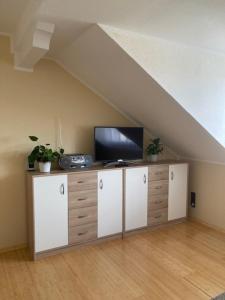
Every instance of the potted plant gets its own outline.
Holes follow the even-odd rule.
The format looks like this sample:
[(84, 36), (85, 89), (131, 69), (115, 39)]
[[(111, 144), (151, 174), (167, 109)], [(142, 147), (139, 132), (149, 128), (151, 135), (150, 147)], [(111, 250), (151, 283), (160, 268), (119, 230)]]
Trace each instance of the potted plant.
[(149, 160), (153, 162), (156, 162), (158, 159), (158, 154), (162, 152), (163, 151), (163, 147), (161, 143), (160, 142), (160, 138), (156, 138), (151, 140), (153, 142), (151, 143), (147, 146), (146, 150), (148, 157)]
[[(29, 165), (35, 165), (33, 164), (37, 161), (39, 165), (39, 168), (40, 172), (50, 172), (51, 168), (51, 163), (56, 160), (64, 153), (64, 149), (60, 148), (59, 151), (55, 150), (52, 150), (49, 143), (42, 145), (39, 144), (34, 147), (28, 158)], [(35, 136), (29, 136), (30, 140), (34, 142), (38, 142), (39, 138)]]

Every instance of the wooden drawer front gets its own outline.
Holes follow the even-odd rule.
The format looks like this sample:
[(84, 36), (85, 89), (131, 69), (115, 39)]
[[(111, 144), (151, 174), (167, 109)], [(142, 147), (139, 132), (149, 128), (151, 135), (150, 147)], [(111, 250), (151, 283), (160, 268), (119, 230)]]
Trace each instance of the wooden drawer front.
[(97, 206), (93, 206), (91, 207), (87, 207), (75, 209), (70, 209), (69, 212), (69, 226), (78, 226), (84, 224), (90, 223), (97, 222)]
[(68, 188), (69, 192), (79, 191), (84, 190), (97, 190), (97, 172), (82, 172), (84, 173), (73, 174), (69, 174), (68, 177)]
[(168, 194), (168, 180), (162, 180), (160, 181), (155, 181), (149, 182), (149, 194), (152, 195)]
[(79, 208), (91, 206), (96, 206), (97, 204), (97, 191), (95, 190), (85, 190), (83, 191), (69, 192), (69, 209)]
[(148, 177), (149, 181), (166, 180), (168, 180), (169, 176), (169, 166), (167, 165), (158, 165), (156, 166), (150, 166), (149, 169), (149, 175)]
[(85, 242), (97, 239), (97, 223), (90, 223), (92, 224), (87, 224), (79, 226), (71, 227), (70, 226), (69, 233), (69, 244), (76, 244)]
[(168, 196), (167, 194), (164, 194), (160, 195), (154, 195), (150, 196), (149, 203), (149, 210), (151, 210), (149, 211), (163, 208), (167, 208), (168, 206)]
[(150, 212), (148, 220), (148, 224), (150, 225), (161, 224), (167, 222), (168, 222), (168, 209), (166, 208), (162, 209), (156, 210)]

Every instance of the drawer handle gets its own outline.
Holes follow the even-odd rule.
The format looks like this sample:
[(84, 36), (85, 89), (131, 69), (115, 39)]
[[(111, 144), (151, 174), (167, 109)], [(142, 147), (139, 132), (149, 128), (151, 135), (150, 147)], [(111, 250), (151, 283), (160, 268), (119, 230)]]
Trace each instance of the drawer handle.
[(76, 183), (80, 184), (84, 183), (84, 181), (79, 181)]
[(77, 217), (80, 219), (81, 219), (89, 216), (85, 215), (82, 215)]
[(162, 216), (160, 215), (156, 216), (153, 218), (158, 219)]
[(88, 233), (88, 231), (84, 232), (82, 232), (78, 233), (78, 236), (80, 236), (84, 235)]
[(79, 198), (76, 200), (81, 201), (87, 200), (87, 198)]
[(159, 171), (154, 174), (156, 175), (160, 175), (164, 173), (160, 171)]
[(159, 201), (154, 201), (155, 204), (159, 204), (163, 203), (163, 200), (157, 200)]
[(172, 170), (171, 175), (171, 180), (175, 179), (174, 178), (174, 172)]
[(156, 186), (155, 189), (159, 190), (160, 188), (161, 190), (162, 186)]

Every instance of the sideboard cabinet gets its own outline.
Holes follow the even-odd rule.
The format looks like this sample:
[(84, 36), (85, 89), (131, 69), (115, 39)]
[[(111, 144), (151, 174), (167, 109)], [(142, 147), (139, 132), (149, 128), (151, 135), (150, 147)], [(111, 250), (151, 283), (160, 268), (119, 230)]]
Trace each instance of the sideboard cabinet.
[(123, 237), (131, 231), (166, 224), (171, 221), (180, 221), (185, 220), (187, 213), (188, 163), (175, 163), (173, 164), (159, 164), (151, 165), (145, 164), (122, 168), (99, 168), (69, 172), (58, 171), (47, 174), (35, 173), (28, 173), (28, 221), (29, 243), (33, 259), (44, 255), (62, 251), (66, 248), (72, 247), (102, 239), (114, 237)]

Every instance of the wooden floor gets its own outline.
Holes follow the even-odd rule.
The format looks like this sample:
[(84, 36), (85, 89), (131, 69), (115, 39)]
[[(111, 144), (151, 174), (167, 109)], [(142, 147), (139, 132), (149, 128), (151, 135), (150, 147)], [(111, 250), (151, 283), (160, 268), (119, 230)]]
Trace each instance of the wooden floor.
[(225, 291), (225, 234), (215, 231), (197, 223), (188, 222), (181, 224), (173, 225), (150, 232), (141, 233), (127, 237), (124, 241), (118, 240), (111, 241), (96, 245), (78, 249), (70, 252), (43, 259), (36, 262), (29, 261), (26, 250), (20, 250), (0, 255), (0, 300), (30, 300), (37, 299), (56, 300), (60, 299), (67, 300), (93, 300), (97, 299), (106, 300), (111, 299), (120, 300), (136, 300), (157, 299), (168, 300), (172, 299), (181, 300), (208, 299)]

